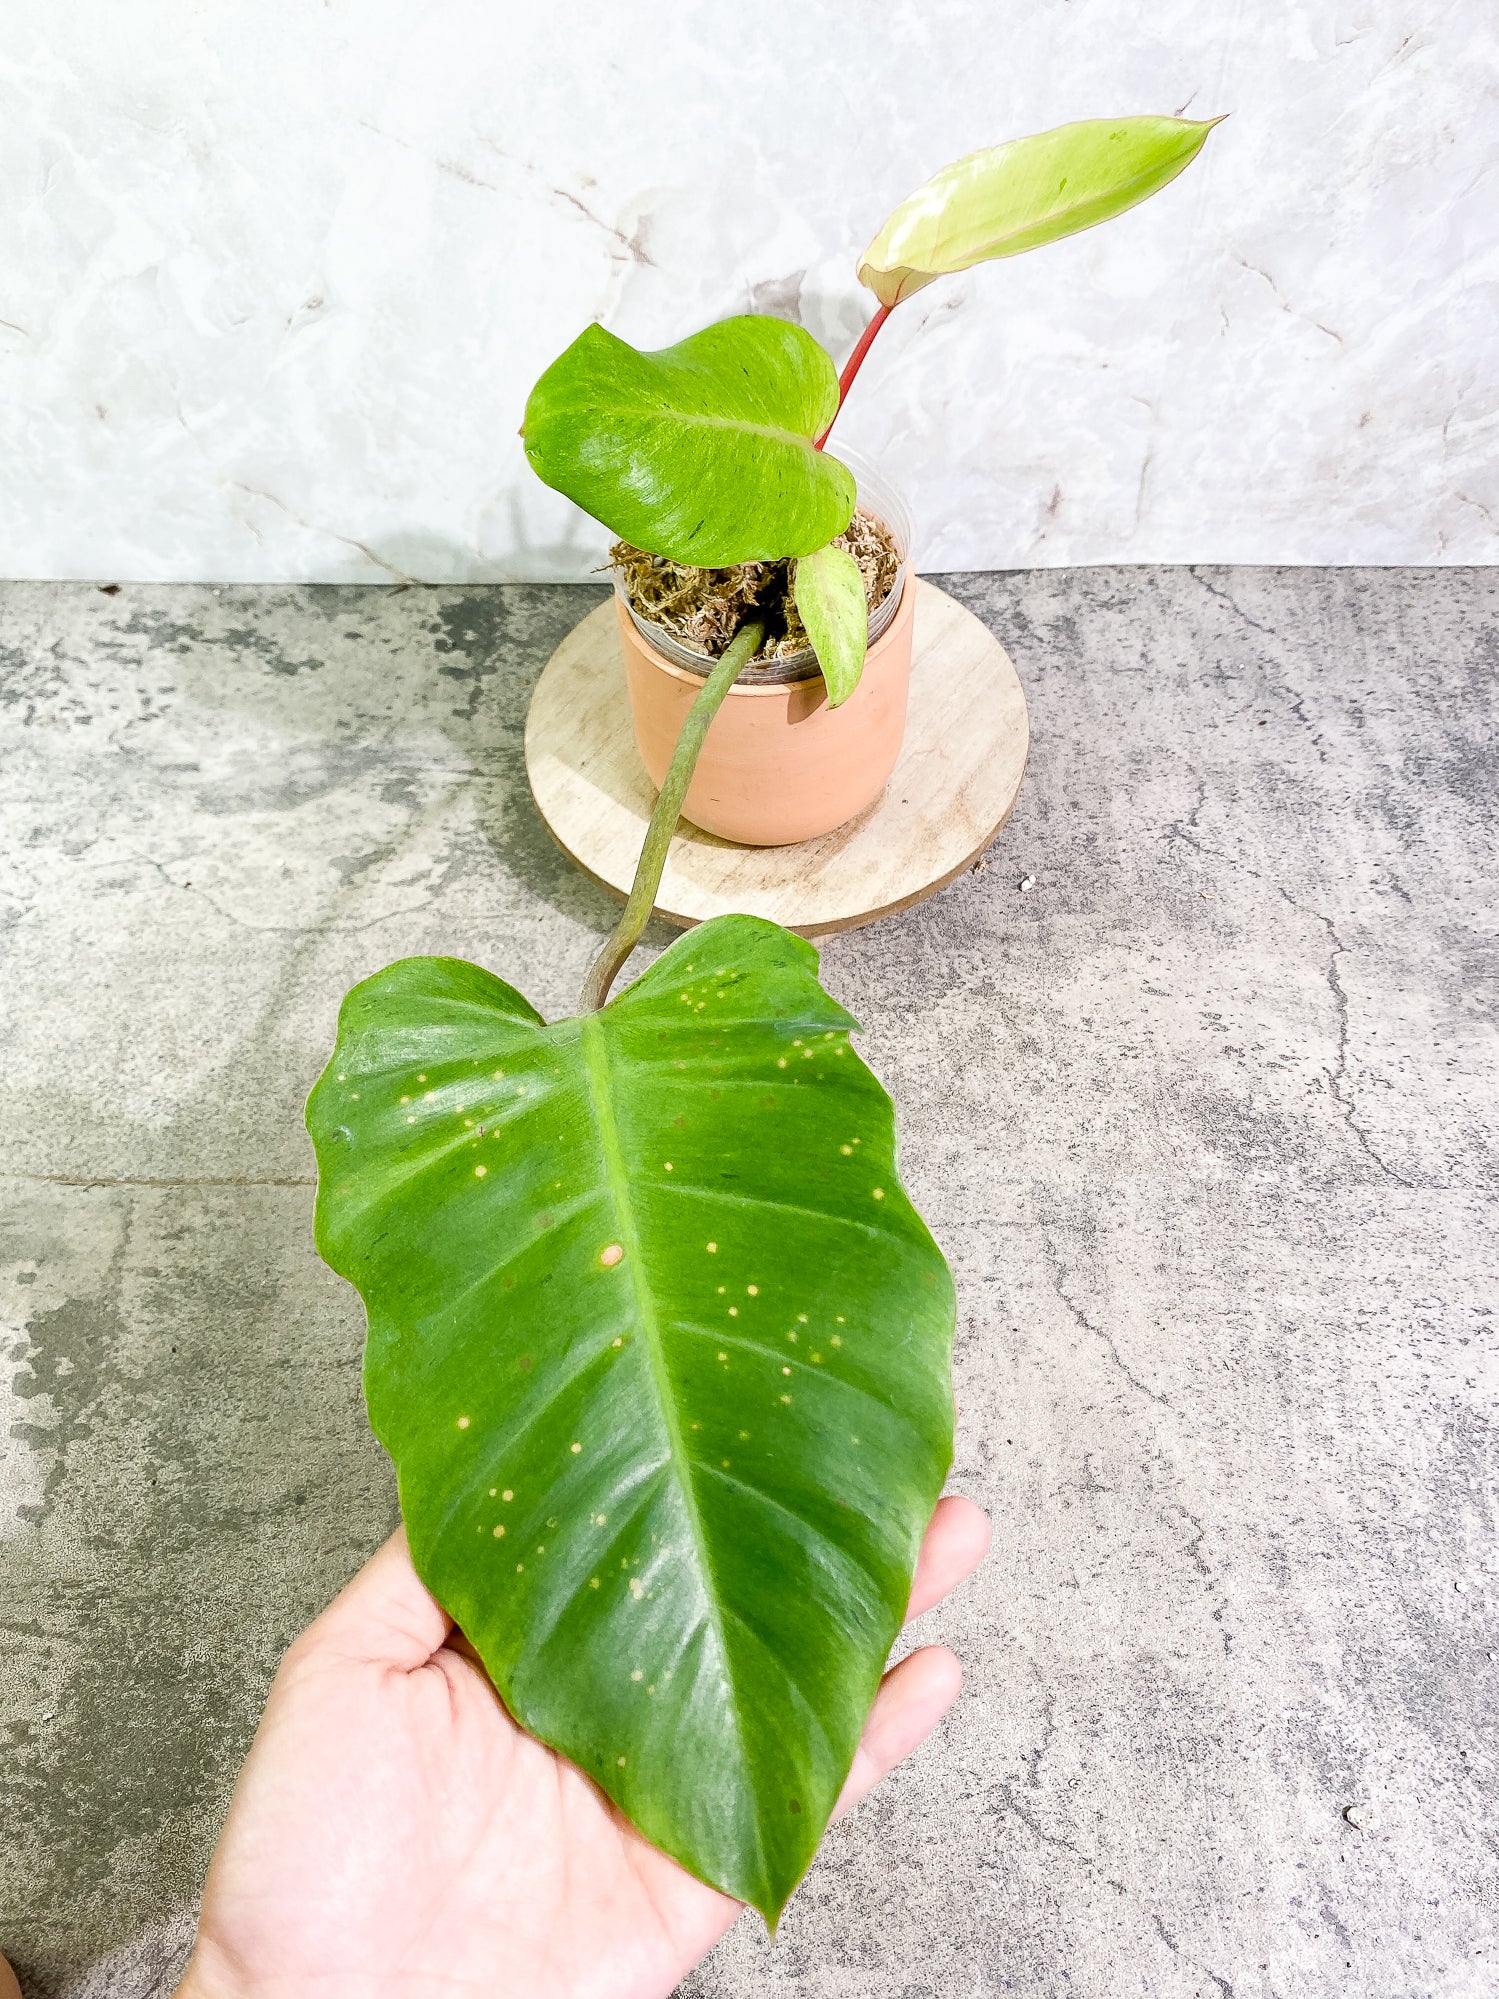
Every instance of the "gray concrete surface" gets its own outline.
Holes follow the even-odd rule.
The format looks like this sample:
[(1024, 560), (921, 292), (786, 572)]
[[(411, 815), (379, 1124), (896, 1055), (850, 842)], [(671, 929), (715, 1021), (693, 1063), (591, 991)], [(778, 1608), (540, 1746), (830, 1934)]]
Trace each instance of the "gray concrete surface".
[[(1499, 571), (1114, 570), (958, 577), (951, 585), (1009, 645), (1033, 699), (1034, 757), (1017, 812), (983, 867), (919, 910), (827, 944), (824, 976), (867, 1025), (863, 1046), (899, 1102), (908, 1180), (954, 1263), (960, 1297), (958, 1486), (993, 1510), (993, 1559), (931, 1626), (966, 1659), (967, 1692), (932, 1744), (831, 1840), (772, 1945), (748, 1919), (683, 1989), (695, 1999), (918, 1999), (1481, 1995), (1499, 1990), (1496, 1925), (1495, 1126), (1493, 746)], [(526, 696), (550, 649), (595, 597), (578, 591), (23, 587), (0, 594), (3, 1230), (0, 1935), (36, 1994), (129, 1999), (170, 1991), (227, 1791), (280, 1649), (393, 1524), (392, 1479), (360, 1412), (358, 1302), (314, 1257), (302, 1106), (348, 984), (405, 952), (454, 951), (491, 964), (551, 1013), (567, 1011), (612, 906), (555, 851), (530, 806), (520, 755)]]

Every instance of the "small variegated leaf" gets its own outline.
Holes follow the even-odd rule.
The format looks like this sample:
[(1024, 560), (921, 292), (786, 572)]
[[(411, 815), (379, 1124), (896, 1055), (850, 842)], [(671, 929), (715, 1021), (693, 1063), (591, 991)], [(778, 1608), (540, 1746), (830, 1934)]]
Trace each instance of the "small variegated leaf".
[(846, 550), (829, 545), (799, 559), (793, 569), (793, 593), (796, 607), (814, 651), (827, 688), (829, 707), (837, 708), (853, 693), (861, 677), (868, 641), (868, 605), (863, 579), (855, 558)]

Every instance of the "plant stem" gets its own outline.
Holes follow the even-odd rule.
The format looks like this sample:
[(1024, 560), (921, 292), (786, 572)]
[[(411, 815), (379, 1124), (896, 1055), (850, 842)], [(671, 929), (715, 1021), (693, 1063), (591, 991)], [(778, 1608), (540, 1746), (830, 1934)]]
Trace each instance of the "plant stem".
[(815, 449), (822, 449), (868, 351), (880, 329), (893, 310), (892, 306), (881, 304), (859, 338), (839, 378), (839, 404), (832, 420), (815, 442)]
[(741, 626), (695, 698), (681, 728), (647, 831), (632, 886), (622, 915), (589, 969), (580, 998), (580, 1013), (602, 1009), (613, 982), (639, 940), (650, 918), (668, 852), (698, 758), (713, 718), (740, 671), (756, 653), (766, 633), (763, 619), (754, 619)]

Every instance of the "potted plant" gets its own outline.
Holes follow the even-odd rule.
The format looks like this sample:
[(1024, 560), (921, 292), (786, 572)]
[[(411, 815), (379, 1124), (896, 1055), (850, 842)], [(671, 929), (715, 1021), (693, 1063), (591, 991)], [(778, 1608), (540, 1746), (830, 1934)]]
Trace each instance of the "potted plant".
[[(958, 161), (893, 213), (859, 266), (880, 304), (839, 381), (826, 354), (803, 330), (771, 319), (735, 318), (652, 355), (591, 327), (541, 379), (526, 414), (527, 450), (539, 472), (608, 524), (639, 558), (738, 576), (700, 669), (655, 662), (623, 625), (633, 673), (664, 672), (680, 717), (626, 912), (589, 972), (578, 1016), (548, 1026), (516, 989), (479, 967), (446, 957), (403, 960), (356, 987), (342, 1003), (335, 1051), (307, 1106), (319, 1167), (317, 1246), (367, 1303), (366, 1393), (373, 1427), (394, 1458), (415, 1567), (470, 1640), (516, 1719), (588, 1772), (646, 1836), (703, 1879), (775, 1918), (812, 1856), (842, 1784), (909, 1594), (916, 1549), (951, 1462), (953, 1287), (943, 1257), (900, 1186), (890, 1100), (849, 1043), (854, 1019), (819, 986), (812, 947), (771, 922), (727, 915), (686, 934), (612, 1003), (611, 984), (648, 919), (666, 851), (694, 775), (710, 773), (736, 680), (800, 619), (820, 669), (816, 693), (745, 736), (766, 789), (803, 729), (860, 769), (829, 811), (885, 776), (889, 728), (855, 729), (860, 702), (903, 713), (899, 654), (908, 580), (889, 615), (890, 665), (866, 655), (871, 580), (848, 536), (860, 482), (821, 445), (873, 336), (895, 305), (940, 274), (1042, 244), (1118, 213), (1173, 178), (1202, 146), (1208, 124), (1127, 118), (1075, 125)], [(660, 765), (663, 739), (640, 723), (642, 753)]]
[(844, 463), (823, 447), (872, 343), (895, 307), (939, 276), (1048, 243), (1120, 213), (1171, 180), (1199, 151), (1212, 122), (1138, 118), (1075, 124), (969, 156), (943, 169), (891, 214), (862, 257), (858, 273), (879, 304), (839, 377), (827, 352), (801, 326), (754, 315), (724, 320), (662, 351), (642, 353), (595, 323), (542, 374), (528, 401), (522, 435), (534, 470), (611, 529), (620, 627), (637, 743), (651, 781), (660, 786), (687, 711), (710, 669), (741, 629), (762, 626), (731, 685), (684, 802), (685, 816), (711, 833), (751, 844), (786, 844), (831, 830), (878, 799), (899, 754), (905, 723), (915, 596), (907, 509), (873, 469)]

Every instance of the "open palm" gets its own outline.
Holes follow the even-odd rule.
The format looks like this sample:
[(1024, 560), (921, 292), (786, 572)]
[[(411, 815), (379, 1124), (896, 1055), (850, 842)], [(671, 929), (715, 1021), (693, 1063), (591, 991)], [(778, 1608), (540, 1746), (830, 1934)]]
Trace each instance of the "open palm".
[[(285, 1655), (238, 1786), (206, 1886), (196, 1948), (178, 1999), (395, 1999), (547, 1994), (549, 1999), (661, 1999), (737, 1920), (742, 1905), (701, 1883), (639, 1835), (585, 1775), (514, 1725), (476, 1659), (417, 1577), (399, 1531)], [(916, 1650), (885, 1677), (838, 1808), (845, 1811), (924, 1738), (957, 1695), (962, 1670), (945, 1647)], [(920, 1615), (975, 1567), (987, 1546), (988, 1520), (970, 1501), (950, 1497), (939, 1504), (923, 1545), (908, 1615)]]

